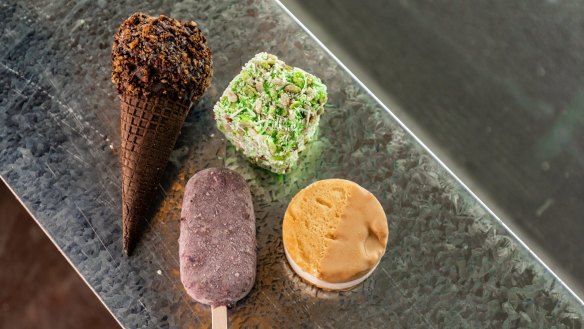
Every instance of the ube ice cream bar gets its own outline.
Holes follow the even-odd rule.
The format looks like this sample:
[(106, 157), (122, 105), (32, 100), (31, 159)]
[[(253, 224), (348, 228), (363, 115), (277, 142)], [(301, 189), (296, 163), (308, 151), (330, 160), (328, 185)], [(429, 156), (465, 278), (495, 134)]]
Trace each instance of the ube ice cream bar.
[(297, 162), (299, 154), (314, 137), (327, 99), (327, 89), (319, 78), (300, 69), (289, 66), (273, 55), (265, 53), (259, 53), (252, 58), (231, 82), (215, 106), (214, 113), (218, 129), (224, 133), (228, 140), (252, 162), (273, 172), (282, 174), (288, 172)]
[(181, 281), (190, 296), (197, 301), (214, 307), (223, 306), (231, 307), (239, 300), (248, 294), (255, 282), (256, 268), (256, 241), (255, 218), (250, 191), (244, 179), (238, 173), (222, 168), (211, 168), (199, 172), (192, 177), (186, 185), (181, 215), (179, 246), (180, 268)]

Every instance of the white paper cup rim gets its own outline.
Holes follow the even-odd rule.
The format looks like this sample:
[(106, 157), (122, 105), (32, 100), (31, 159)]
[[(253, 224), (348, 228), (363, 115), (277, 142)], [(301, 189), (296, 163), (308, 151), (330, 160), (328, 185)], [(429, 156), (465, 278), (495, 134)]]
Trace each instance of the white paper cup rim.
[(305, 280), (318, 287), (330, 290), (348, 290), (354, 287), (359, 284), (365, 280), (373, 273), (380, 262), (381, 258), (369, 272), (358, 278), (350, 281), (339, 283), (333, 283), (321, 280), (317, 278), (311, 274), (304, 271), (300, 267), (292, 258), (289, 254), (286, 248), (284, 247), (285, 254), (288, 261), (295, 273)]

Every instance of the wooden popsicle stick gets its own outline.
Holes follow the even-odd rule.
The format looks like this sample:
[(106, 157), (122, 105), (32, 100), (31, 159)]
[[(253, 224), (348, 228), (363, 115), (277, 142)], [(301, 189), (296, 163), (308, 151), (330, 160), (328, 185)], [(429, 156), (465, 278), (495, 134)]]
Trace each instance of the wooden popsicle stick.
[(226, 306), (213, 306), (212, 309), (212, 329), (226, 329), (228, 328), (227, 323), (227, 311)]

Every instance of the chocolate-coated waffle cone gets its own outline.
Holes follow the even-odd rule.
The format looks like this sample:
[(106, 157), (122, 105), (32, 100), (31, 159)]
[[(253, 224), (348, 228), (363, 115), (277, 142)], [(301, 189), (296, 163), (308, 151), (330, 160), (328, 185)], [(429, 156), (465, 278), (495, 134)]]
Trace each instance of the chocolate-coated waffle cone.
[(123, 244), (124, 252), (129, 255), (137, 243), (144, 221), (148, 215), (153, 200), (154, 194), (179, 134), (190, 105), (190, 101), (176, 102), (163, 97), (121, 95), (121, 130), (122, 192)]

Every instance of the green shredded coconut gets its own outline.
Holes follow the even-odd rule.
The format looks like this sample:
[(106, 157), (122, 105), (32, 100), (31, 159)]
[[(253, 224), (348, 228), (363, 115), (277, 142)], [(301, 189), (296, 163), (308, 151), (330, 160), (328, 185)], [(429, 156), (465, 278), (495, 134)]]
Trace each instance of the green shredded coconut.
[(288, 172), (297, 162), (300, 153), (316, 134), (320, 116), (323, 112), (327, 97), (326, 87), (320, 79), (298, 68), (290, 67), (273, 55), (266, 53), (259, 53), (252, 58), (231, 82), (215, 106), (214, 111), (218, 129), (224, 133), (228, 140), (252, 162), (260, 166), (280, 174)]

